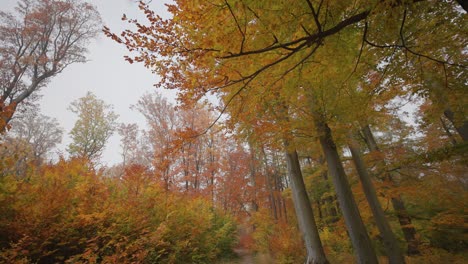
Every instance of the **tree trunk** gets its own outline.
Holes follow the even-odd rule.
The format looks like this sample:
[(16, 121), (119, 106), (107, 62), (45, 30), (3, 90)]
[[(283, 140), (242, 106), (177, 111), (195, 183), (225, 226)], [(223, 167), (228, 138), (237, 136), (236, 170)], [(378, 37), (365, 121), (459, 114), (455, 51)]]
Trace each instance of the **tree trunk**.
[(271, 212), (275, 219), (276, 220), (278, 220), (277, 205), (276, 203), (275, 190), (273, 189), (271, 176), (267, 171), (266, 173), (266, 184), (269, 195), (270, 205)]
[(456, 130), (461, 137), (465, 142), (468, 141), (468, 121), (463, 121), (463, 123), (459, 124), (455, 119), (455, 115), (453, 111), (450, 109), (446, 109), (444, 112), (444, 114), (450, 121), (454, 126)]
[(350, 138), (350, 142), (349, 146), (356, 169), (361, 182), (364, 193), (371, 209), (378, 228), (383, 240), (385, 248), (390, 264), (398, 264), (405, 263), (404, 256), (400, 249), (396, 238), (386, 218), (383, 210), (376, 194), (375, 189), (366, 168), (366, 166), (362, 158), (358, 144), (353, 138)]
[(250, 174), (250, 183), (252, 186), (252, 192), (251, 203), (252, 209), (255, 213), (256, 212), (258, 211), (257, 196), (256, 171), (257, 171), (256, 164), (256, 159), (254, 151), (253, 144), (250, 142), (248, 142), (249, 147), (250, 151), (250, 160), (249, 164)]
[(275, 191), (273, 187), (273, 183), (272, 182), (273, 180), (270, 173), (268, 169), (268, 162), (266, 153), (263, 145), (260, 145), (261, 157), (263, 164), (263, 169), (265, 176), (265, 180), (268, 193), (268, 197), (270, 210), (271, 215), (273, 216), (275, 220), (278, 220), (278, 210), (277, 212), (278, 207), (276, 202)]
[(366, 144), (371, 152), (376, 151), (380, 152), (380, 150), (376, 142), (372, 132), (369, 125), (367, 125), (362, 129), (363, 135), (363, 137)]
[(450, 140), (453, 145), (457, 145), (457, 141), (455, 137), (452, 133), (442, 117), (440, 117), (440, 120), (443, 128)]
[(329, 263), (325, 255), (319, 236), (318, 231), (308, 195), (305, 187), (297, 153), (295, 149), (291, 150), (289, 149), (288, 142), (285, 142), (285, 146), (286, 150), (285, 154), (290, 182), (292, 191), (294, 205), (300, 229), (306, 245), (307, 255), (306, 264), (324, 264)]
[(333, 139), (331, 134), (331, 130), (321, 116), (316, 113), (314, 115), (314, 120), (322, 149), (326, 158), (330, 175), (334, 184), (337, 196), (352, 243), (354, 249), (357, 255), (358, 263), (378, 263), (376, 255), (373, 249), (371, 241), (368, 235), (352, 193), (349, 183), (340, 159)]
[[(335, 205), (336, 197), (336, 196), (331, 194), (331, 189), (329, 184), (328, 175), (328, 171), (326, 168), (322, 173), (322, 179), (326, 182), (325, 187), (327, 191), (327, 193), (325, 197), (321, 196), (321, 201), (325, 208), (325, 213), (326, 213), (328, 217), (326, 217), (326, 223), (334, 223), (338, 221), (339, 219), (337, 210)], [(325, 165), (325, 161), (324, 157), (320, 157), (319, 162), (321, 165)]]
[[(419, 242), (416, 237), (416, 231), (412, 223), (411, 218), (408, 213), (402, 200), (399, 194), (391, 198), (392, 205), (395, 211), (401, 227), (403, 234), (408, 246), (407, 251), (407, 255), (416, 255), (420, 254), (419, 247)], [(370, 129), (369, 124), (363, 128), (363, 134), (367, 145), (370, 151), (375, 152), (381, 152)], [(384, 179), (385, 181), (389, 181), (392, 185), (396, 185), (390, 172), (385, 172)], [(382, 159), (384, 166), (386, 165), (385, 159)]]
[(468, 12), (468, 1), (466, 0), (457, 0), (457, 1), (461, 7), (466, 11), (464, 12)]
[(281, 206), (281, 208), (283, 213), (283, 217), (286, 223), (288, 223), (289, 219), (288, 221), (288, 213), (287, 208), (286, 201), (280, 194), (279, 196), (279, 200), (281, 203), (282, 208)]

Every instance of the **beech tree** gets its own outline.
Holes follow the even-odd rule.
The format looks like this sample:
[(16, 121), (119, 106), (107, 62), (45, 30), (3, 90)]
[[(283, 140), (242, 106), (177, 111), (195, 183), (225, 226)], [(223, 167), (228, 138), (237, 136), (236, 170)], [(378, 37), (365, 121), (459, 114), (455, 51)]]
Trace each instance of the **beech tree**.
[(373, 184), (361, 154), (360, 148), (356, 140), (350, 134), (350, 140), (349, 147), (356, 170), (361, 182), (362, 187), (371, 209), (380, 233), (382, 237), (389, 260), (389, 263), (405, 263), (404, 256), (401, 249), (399, 247), (398, 242), (386, 218), (383, 210), (378, 198)]
[(100, 29), (101, 21), (99, 14), (94, 6), (80, 0), (20, 0), (14, 13), (0, 12), (0, 113), (1, 119), (0, 132), (4, 131), (13, 116), (18, 105), (42, 88), (55, 76), (61, 72), (68, 66), (74, 63), (82, 63), (86, 61), (85, 54), (87, 50), (86, 46), (90, 40), (96, 36)]
[[(360, 263), (376, 263), (377, 259), (351, 190), (340, 156), (340, 145), (346, 112), (360, 112), (343, 93), (361, 89), (359, 85), (360, 74), (382, 64), (406, 62), (403, 57), (409, 53), (416, 60), (436, 62), (452, 75), (464, 66), (459, 63), (461, 56), (454, 58), (444, 51), (445, 45), (434, 45), (434, 58), (429, 55), (422, 44), (427, 35), (434, 35), (432, 28), (420, 22), (419, 16), (432, 14), (432, 6), (422, 1), (356, 1), (302, 1), (292, 4), (288, 1), (276, 1), (270, 4), (270, 8), (264, 8), (264, 3), (256, 1), (187, 1), (181, 0), (168, 7), (174, 18), (165, 20), (158, 16), (146, 4), (140, 4), (148, 19), (147, 25), (131, 19), (127, 22), (136, 26), (138, 30), (127, 30), (118, 35), (105, 28), (107, 35), (137, 54), (125, 58), (130, 62), (141, 62), (162, 76), (158, 86), (180, 90), (180, 101), (189, 104), (210, 93), (218, 95), (222, 102), (221, 113), (230, 112), (229, 108), (250, 106), (249, 111), (258, 114), (262, 109), (252, 91), (261, 90), (256, 96), (272, 95), (272, 90), (280, 90), (275, 96), (285, 98), (287, 102), (300, 103), (302, 112), (296, 111), (290, 116), (311, 124), (313, 137), (318, 140), (323, 151), (353, 245)], [(454, 8), (453, 4), (440, 1), (431, 1), (441, 13), (446, 8), (450, 8), (449, 16), (437, 15), (433, 23), (450, 24)], [(262, 102), (278, 111), (275, 100)], [(404, 74), (394, 71), (393, 80), (399, 81)], [(240, 121), (239, 116), (231, 114), (233, 122)], [(453, 42), (460, 43), (458, 34)], [(402, 85), (395, 86), (407, 92)], [(400, 257), (395, 262), (405, 261)], [(381, 70), (383, 77), (387, 71)], [(412, 78), (404, 78), (409, 83)]]
[[(215, 179), (220, 169), (220, 152), (224, 149), (220, 133), (210, 131), (198, 138), (193, 135), (199, 133), (212, 122), (212, 118), (208, 110), (202, 104), (187, 108), (177, 108), (159, 93), (146, 93), (133, 108), (139, 111), (146, 119), (149, 129), (143, 133), (149, 149), (145, 153), (146, 159), (151, 161), (150, 167), (154, 169), (157, 176), (163, 183), (167, 190), (172, 189), (180, 189), (192, 194), (210, 194), (215, 203)], [(127, 130), (132, 129), (128, 126)]]
[[(212, 6), (207, 2), (200, 3), (199, 9), (192, 9), (193, 5), (180, 1), (170, 9), (177, 18), (169, 21), (160, 21), (148, 7), (142, 4), (154, 29), (137, 24), (143, 34), (148, 34), (150, 38), (141, 37), (139, 33), (129, 31), (123, 32), (123, 39), (111, 34), (118, 42), (124, 43), (131, 49), (141, 50), (141, 55), (129, 60), (143, 61), (148, 65), (156, 64), (163, 78), (161, 84), (171, 88), (178, 88), (182, 90), (181, 99), (186, 102), (198, 99), (208, 91), (214, 91), (223, 96), (225, 109), (252, 86), (258, 88), (260, 84), (268, 89), (281, 81), (286, 89), (295, 87), (282, 79), (288, 74), (310, 58), (320, 46), (323, 38), (335, 34), (345, 27), (365, 18), (368, 14), (367, 10), (349, 18), (343, 23), (338, 22), (328, 30), (323, 31), (313, 6), (305, 4), (294, 11), (310, 9), (315, 16), (319, 33), (283, 44), (275, 44), (288, 40), (287, 30), (271, 34), (274, 44), (264, 49), (262, 45), (268, 45), (271, 27), (278, 26), (289, 19), (287, 12), (279, 19), (271, 12), (263, 13), (271, 24), (249, 23), (259, 19), (257, 12), (262, 12), (254, 5), (251, 9), (250, 4), (237, 3), (246, 9), (235, 9), (227, 2)], [(376, 257), (358, 211), (327, 124), (321, 113), (314, 112), (315, 121), (331, 174), (334, 181), (352, 240), (361, 262), (377, 263)], [(221, 35), (225, 34), (230, 37), (238, 30), (240, 34), (239, 42), (235, 41), (218, 43), (204, 47), (206, 38), (197, 33), (214, 29)], [(326, 263), (317, 235), (306, 243), (309, 253), (307, 263)], [(221, 17), (232, 18), (232, 26), (227, 31), (213, 20), (202, 14), (216, 14)], [(255, 37), (255, 33), (247, 37), (245, 28), (248, 24), (253, 28), (252, 32), (259, 32), (260, 38)], [(289, 169), (302, 180), (298, 170), (297, 161)], [(313, 221), (303, 222), (302, 227), (310, 228)], [(146, 46), (144, 41), (161, 41), (150, 46)], [(338, 5), (335, 13), (343, 13), (342, 7)], [(235, 12), (240, 12), (242, 22), (238, 21)], [(163, 54), (167, 57), (156, 58), (156, 54)], [(153, 53), (148, 53), (145, 48), (150, 48)], [(180, 59), (175, 60), (170, 56), (176, 56)], [(280, 6), (285, 10), (291, 7)], [(293, 24), (301, 22), (293, 20)], [(304, 32), (310, 32), (305, 27)], [(246, 51), (247, 47), (253, 51)], [(314, 232), (314, 226), (310, 229)], [(296, 18), (296, 14), (291, 15)]]
[(138, 153), (138, 146), (140, 142), (138, 140), (139, 129), (136, 123), (130, 124), (121, 124), (117, 127), (117, 131), (121, 138), (121, 145), (122, 151), (121, 155), (123, 160), (122, 164), (124, 167), (129, 164), (133, 164), (138, 163), (138, 155), (142, 153)]
[[(391, 200), (392, 205), (395, 211), (403, 233), (404, 237), (407, 242), (407, 255), (415, 255), (420, 253), (419, 245), (420, 243), (416, 236), (416, 230), (412, 222), (411, 217), (408, 212), (399, 192), (392, 195)], [(387, 162), (383, 156), (379, 147), (376, 141), (369, 125), (368, 125), (363, 128), (361, 132), (364, 140), (368, 148), (371, 152), (378, 153), (380, 157), (380, 166), (386, 166)], [(396, 185), (395, 178), (395, 172), (383, 170), (383, 175), (379, 175), (385, 182), (389, 184), (394, 186)]]
[(116, 120), (118, 116), (113, 111), (111, 105), (106, 104), (103, 100), (99, 99), (92, 93), (88, 92), (85, 96), (76, 100), (69, 105), (69, 110), (78, 115), (78, 119), (70, 133), (73, 142), (68, 145), (68, 150), (71, 155), (82, 158), (86, 158), (92, 161), (97, 161), (101, 155), (108, 140), (113, 133), (117, 125)]
[(57, 119), (49, 117), (39, 113), (37, 109), (33, 109), (21, 115), (21, 117), (13, 120), (12, 122), (12, 129), (8, 132), (7, 136), (18, 140), (23, 140), (27, 142), (31, 145), (32, 150), (35, 161), (39, 164), (47, 158), (47, 154), (62, 141), (63, 130), (58, 123)]
[(17, 178), (25, 178), (29, 167), (34, 166), (41, 166), (44, 162), (49, 160), (51, 153), (57, 145), (61, 142), (63, 131), (56, 119), (44, 115), (40, 113), (36, 106), (16, 117), (12, 122), (12, 128), (0, 140), (0, 175), (14, 174)]
[(163, 181), (166, 191), (168, 191), (175, 183), (172, 167), (174, 166), (175, 160), (172, 154), (175, 138), (175, 133), (178, 127), (178, 119), (173, 105), (159, 93), (147, 93), (139, 99), (138, 103), (133, 107), (141, 113), (145, 118), (149, 129), (147, 133), (148, 142), (152, 148), (148, 153), (149, 157), (156, 172), (159, 179)]

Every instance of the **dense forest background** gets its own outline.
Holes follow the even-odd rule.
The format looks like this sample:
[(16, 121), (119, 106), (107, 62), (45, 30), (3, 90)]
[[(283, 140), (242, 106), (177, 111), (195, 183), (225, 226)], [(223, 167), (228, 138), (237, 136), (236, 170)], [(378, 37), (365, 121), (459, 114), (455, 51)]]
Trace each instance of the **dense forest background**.
[[(13, 13), (0, 12), (0, 263), (250, 263), (467, 263), (468, 232), (467, 107), (467, 5), (465, 1), (412, 0), (408, 1), (378, 0), (339, 1), (323, 0), (286, 1), (214, 0), (175, 1), (167, 6), (171, 18), (162, 18), (144, 1), (139, 6), (146, 19), (142, 21), (122, 15), (122, 23), (128, 23), (128, 30), (117, 32), (103, 26), (99, 13), (91, 3), (79, 0), (21, 0)], [(37, 102), (40, 91), (69, 65), (86, 62), (87, 43), (100, 34), (104, 34), (128, 50), (127, 61), (144, 65), (161, 78), (155, 87), (177, 90), (178, 103), (171, 103), (157, 89), (144, 95), (131, 107), (148, 121), (145, 128), (120, 122), (111, 105), (91, 92), (71, 103), (69, 109), (77, 118), (66, 153), (54, 159), (51, 155), (65, 133), (56, 119), (40, 114)], [(100, 161), (109, 138), (116, 133), (120, 135), (122, 163), (104, 167)]]

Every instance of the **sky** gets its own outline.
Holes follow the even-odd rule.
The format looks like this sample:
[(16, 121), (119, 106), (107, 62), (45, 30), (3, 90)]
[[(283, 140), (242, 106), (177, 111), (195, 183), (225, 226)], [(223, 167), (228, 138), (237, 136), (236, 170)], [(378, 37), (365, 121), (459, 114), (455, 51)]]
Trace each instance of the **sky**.
[[(61, 73), (52, 79), (48, 85), (39, 92), (42, 96), (39, 103), (41, 107), (42, 114), (56, 118), (64, 130), (64, 136), (61, 144), (57, 150), (61, 153), (66, 154), (66, 147), (71, 141), (69, 133), (77, 119), (76, 115), (67, 110), (71, 102), (83, 96), (89, 91), (93, 92), (97, 97), (112, 105), (119, 116), (118, 122), (125, 123), (137, 123), (142, 129), (146, 125), (143, 116), (129, 107), (135, 104), (142, 95), (155, 89), (153, 85), (160, 78), (139, 64), (130, 64), (123, 59), (124, 55), (128, 54), (125, 48), (101, 34), (89, 44), (88, 63), (70, 65)], [(124, 13), (130, 18), (145, 19), (138, 7), (137, 1), (127, 0), (87, 0), (96, 6), (102, 17), (104, 25), (109, 27), (114, 32), (120, 32), (128, 25), (120, 19)], [(110, 166), (121, 161), (120, 137), (115, 133), (108, 142), (101, 159), (101, 164)], [(169, 16), (163, 3), (168, 1), (155, 0), (151, 2), (151, 6), (154, 11), (164, 17)], [(0, 11), (12, 11), (18, 0), (0, 0)], [(167, 97), (170, 101), (174, 100), (175, 95), (173, 91), (160, 90), (162, 94)]]

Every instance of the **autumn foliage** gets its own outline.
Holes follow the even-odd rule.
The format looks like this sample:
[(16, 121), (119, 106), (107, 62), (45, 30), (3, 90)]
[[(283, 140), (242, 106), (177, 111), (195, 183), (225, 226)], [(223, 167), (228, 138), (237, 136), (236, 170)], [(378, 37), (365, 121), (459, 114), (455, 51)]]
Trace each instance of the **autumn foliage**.
[[(131, 107), (145, 117), (146, 127), (141, 129), (135, 124), (119, 124), (123, 162), (110, 167), (101, 166), (98, 161), (103, 148), (115, 128), (115, 115), (96, 115), (111, 106), (96, 108), (86, 106), (76, 112), (90, 111), (82, 125), (72, 131), (76, 143), (101, 143), (88, 155), (80, 154), (89, 144), (74, 144), (69, 149), (71, 156), (47, 163), (33, 157), (34, 143), (16, 136), (0, 139), (0, 260), (6, 263), (215, 263), (238, 252), (267, 259), (267, 263), (295, 263), (318, 264), (341, 263), (466, 263), (468, 259), (467, 193), (468, 135), (466, 66), (467, 56), (467, 25), (466, 6), (460, 1), (376, 1), (366, 0), (352, 1), (308, 0), (302, 1), (176, 0), (167, 6), (171, 17), (165, 19), (152, 10), (150, 2), (140, 2), (139, 6), (146, 19), (142, 21), (122, 16), (130, 28), (118, 34), (105, 26), (104, 33), (129, 51), (126, 61), (141, 63), (161, 77), (155, 86), (179, 91), (176, 105), (157, 92), (145, 94)], [(7, 104), (3, 98), (0, 107), (0, 131), (8, 124), (14, 100)], [(97, 126), (90, 121), (111, 121), (109, 125)], [(81, 55), (68, 61), (73, 64), (85, 58)], [(88, 133), (97, 127), (106, 128), (100, 133)], [(44, 57), (36, 57), (36, 66)]]
[(104, 177), (102, 173), (93, 171), (83, 160), (76, 159), (68, 161), (62, 160), (55, 164), (39, 168), (20, 181), (11, 176), (2, 176), (0, 185), (1, 213), (0, 219), (1, 247), (1, 260), (5, 263), (54, 263), (58, 262), (73, 263), (209, 263), (218, 257), (228, 255), (236, 239), (235, 235), (236, 225), (232, 218), (214, 208), (204, 199), (189, 199), (180, 194), (166, 192), (145, 168), (134, 166), (127, 168), (121, 179)]

